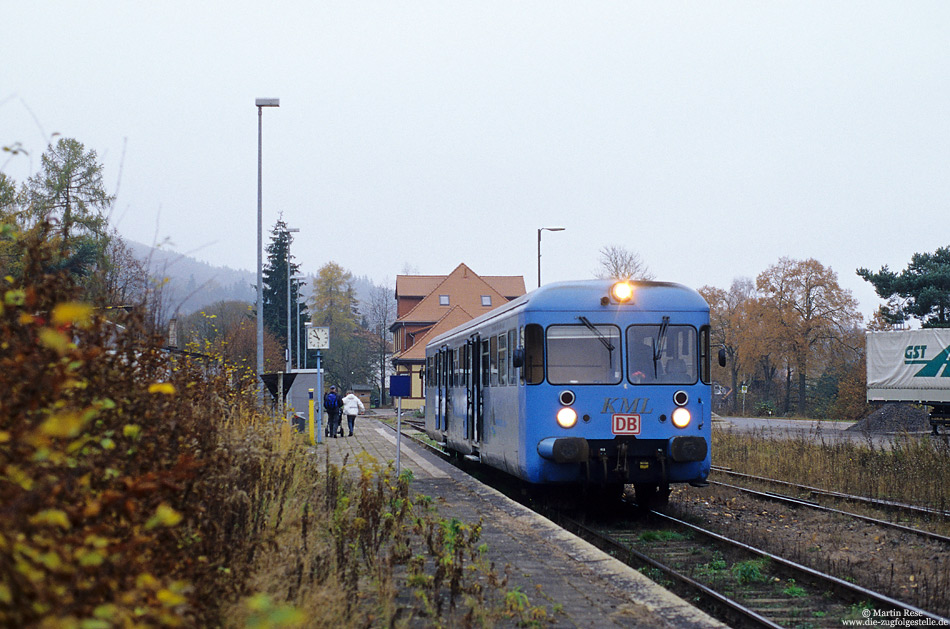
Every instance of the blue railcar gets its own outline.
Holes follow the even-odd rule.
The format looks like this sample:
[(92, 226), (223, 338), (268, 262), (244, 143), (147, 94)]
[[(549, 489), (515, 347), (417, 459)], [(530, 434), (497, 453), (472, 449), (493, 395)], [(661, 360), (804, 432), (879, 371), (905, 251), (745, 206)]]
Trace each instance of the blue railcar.
[(708, 303), (695, 291), (674, 283), (592, 280), (549, 284), (433, 339), (426, 347), (425, 422), (427, 435), (454, 452), (507, 472), (534, 485), (578, 485), (619, 492), (632, 483), (641, 497), (666, 499), (670, 483), (705, 484), (710, 468), (711, 365)]

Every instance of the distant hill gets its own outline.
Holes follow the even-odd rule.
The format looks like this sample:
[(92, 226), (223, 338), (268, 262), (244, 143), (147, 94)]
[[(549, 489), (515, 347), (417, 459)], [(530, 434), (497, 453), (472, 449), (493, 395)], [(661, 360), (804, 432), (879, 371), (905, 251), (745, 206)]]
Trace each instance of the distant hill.
[[(237, 270), (227, 267), (216, 266), (168, 249), (156, 248), (126, 239), (126, 244), (136, 258), (147, 263), (152, 276), (158, 278), (168, 277), (168, 284), (164, 287), (165, 295), (164, 301), (169, 315), (187, 315), (219, 301), (234, 300), (252, 302), (256, 301), (256, 271)], [(374, 284), (367, 276), (353, 276), (352, 284), (358, 299), (365, 305), (360, 309), (366, 312)], [(316, 270), (304, 273), (307, 277), (301, 291), (302, 296), (309, 298)]]
[(167, 249), (156, 248), (126, 239), (126, 244), (137, 258), (147, 263), (151, 276), (158, 278), (168, 277), (168, 283), (164, 288), (164, 302), (167, 306), (169, 314), (177, 312), (181, 315), (189, 314), (218, 301), (233, 300), (252, 302), (256, 300), (256, 272), (237, 270), (226, 267), (219, 267)]

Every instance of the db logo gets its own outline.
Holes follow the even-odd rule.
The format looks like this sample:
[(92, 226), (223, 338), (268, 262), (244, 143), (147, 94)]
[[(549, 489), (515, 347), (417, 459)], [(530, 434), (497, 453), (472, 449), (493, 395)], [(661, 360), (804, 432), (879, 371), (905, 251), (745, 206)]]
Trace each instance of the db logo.
[(612, 417), (612, 430), (613, 434), (640, 434), (640, 414), (614, 414)]

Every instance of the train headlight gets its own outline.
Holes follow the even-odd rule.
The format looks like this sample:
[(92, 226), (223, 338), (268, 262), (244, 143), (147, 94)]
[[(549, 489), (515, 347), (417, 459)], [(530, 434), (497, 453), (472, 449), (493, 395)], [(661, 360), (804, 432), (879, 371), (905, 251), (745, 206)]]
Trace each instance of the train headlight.
[(671, 419), (674, 426), (681, 429), (687, 427), (691, 420), (691, 414), (686, 408), (680, 407), (673, 411)]
[(576, 412), (573, 408), (565, 407), (559, 410), (556, 417), (558, 423), (562, 428), (569, 429), (576, 425), (578, 417)]
[(621, 281), (614, 284), (611, 288), (611, 295), (616, 302), (623, 303), (629, 302), (633, 295), (633, 287), (631, 283), (625, 281)]

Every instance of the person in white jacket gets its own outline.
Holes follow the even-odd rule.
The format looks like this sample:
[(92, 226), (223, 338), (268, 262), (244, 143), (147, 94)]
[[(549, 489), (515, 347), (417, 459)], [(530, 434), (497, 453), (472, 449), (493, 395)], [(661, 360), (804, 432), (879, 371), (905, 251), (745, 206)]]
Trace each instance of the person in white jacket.
[(354, 430), (355, 419), (358, 414), (364, 412), (365, 408), (361, 400), (354, 394), (352, 390), (348, 390), (346, 395), (343, 399), (343, 412), (346, 416), (349, 430), (349, 436), (353, 436)]

